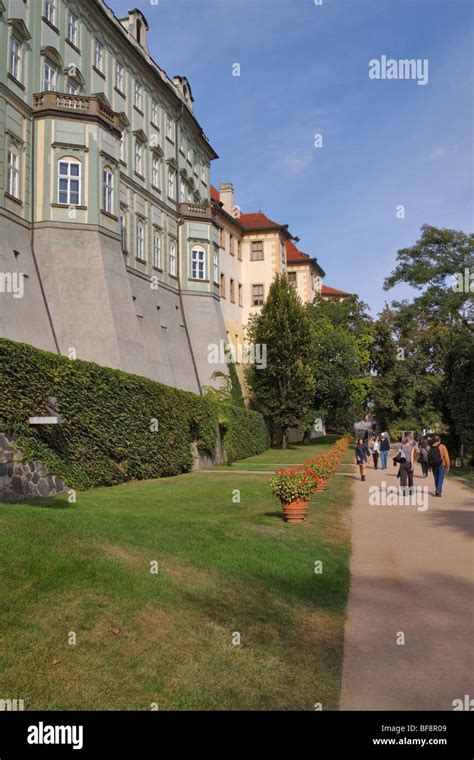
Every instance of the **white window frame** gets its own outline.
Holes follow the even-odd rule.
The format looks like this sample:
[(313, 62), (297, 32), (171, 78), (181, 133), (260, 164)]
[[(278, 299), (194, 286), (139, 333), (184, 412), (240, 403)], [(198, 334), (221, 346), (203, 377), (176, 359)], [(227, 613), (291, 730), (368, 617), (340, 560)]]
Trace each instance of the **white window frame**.
[(16, 79), (17, 81), (21, 81), (21, 61), (22, 45), (16, 36), (12, 34), (10, 40), (9, 70), (10, 75)]
[(143, 143), (136, 139), (135, 146), (135, 157), (134, 166), (135, 172), (141, 176), (143, 176)]
[(7, 183), (7, 191), (9, 195), (17, 199), (20, 199), (20, 155), (16, 145), (10, 145), (8, 149), (8, 155), (7, 162), (8, 166)]
[(169, 266), (168, 271), (171, 276), (177, 276), (177, 255), (176, 253), (177, 249), (177, 245), (175, 239), (169, 239)]
[(213, 281), (215, 284), (219, 284), (219, 255), (218, 250), (214, 249), (213, 256)]
[(72, 95), (77, 95), (79, 92), (79, 85), (71, 80), (68, 80), (67, 84), (66, 89), (67, 94)]
[(174, 141), (174, 139), (173, 120), (168, 112), (166, 115), (166, 136), (169, 140)]
[(56, 0), (45, 0), (44, 5), (44, 15), (47, 20), (56, 27)]
[(127, 249), (127, 222), (126, 215), (123, 210), (120, 215), (120, 229), (121, 245), (121, 249), (124, 253)]
[(106, 166), (103, 171), (103, 210), (110, 214), (114, 214), (114, 175), (110, 167)]
[(179, 202), (181, 203), (185, 203), (186, 201), (186, 185), (183, 178), (181, 177), (180, 176), (179, 191)]
[(158, 127), (159, 125), (159, 109), (157, 101), (153, 100), (152, 99), (151, 112), (151, 122), (154, 127)]
[(116, 60), (115, 65), (115, 86), (120, 92), (124, 92), (124, 67), (120, 61)]
[(143, 87), (136, 79), (135, 83), (134, 94), (134, 105), (139, 111), (143, 112)]
[[(58, 204), (66, 206), (81, 206), (81, 162), (76, 159), (70, 158), (60, 158), (57, 163), (58, 181)], [(71, 166), (78, 166), (78, 174), (73, 174), (71, 171)], [(68, 166), (66, 173), (61, 173), (61, 164), (64, 164)], [(66, 180), (66, 189), (61, 189), (61, 180)], [(72, 193), (77, 194), (77, 202), (72, 202)], [(77, 181), (77, 191), (72, 189), (72, 183)], [(66, 193), (66, 200), (61, 200), (61, 195)]]
[(96, 39), (95, 38), (94, 55), (94, 63), (95, 67), (99, 72), (104, 73), (104, 46), (100, 40)]
[[(251, 287), (251, 306), (254, 307), (259, 307), (263, 305), (265, 296), (264, 284), (260, 283), (256, 283), (258, 284), (252, 284)], [(254, 293), (254, 289), (257, 288), (261, 288), (262, 290), (262, 295), (255, 296)], [(255, 298), (260, 299), (261, 297), (262, 303), (260, 304), (254, 304)]]
[(139, 218), (136, 223), (136, 257), (141, 260), (145, 260), (145, 234), (144, 223)]
[(161, 255), (162, 239), (161, 233), (158, 229), (154, 229), (153, 234), (153, 267), (157, 269), (161, 269)]
[(153, 187), (159, 189), (160, 183), (160, 159), (155, 156), (152, 156), (152, 183)]
[(201, 246), (197, 245), (192, 248), (191, 255), (191, 275), (192, 279), (197, 280), (205, 280), (206, 258), (206, 254), (205, 249)]
[(67, 39), (73, 44), (77, 47), (78, 45), (78, 19), (76, 15), (71, 11), (69, 11), (68, 16), (68, 35)]
[(126, 163), (126, 152), (125, 135), (126, 133), (124, 129), (121, 133), (121, 136), (119, 144), (119, 158), (122, 162)]
[(174, 200), (176, 199), (176, 172), (172, 167), (168, 167), (168, 197)]
[(45, 60), (43, 64), (43, 91), (46, 92), (52, 91), (56, 91), (57, 87), (57, 81), (58, 71), (56, 67), (49, 61)]

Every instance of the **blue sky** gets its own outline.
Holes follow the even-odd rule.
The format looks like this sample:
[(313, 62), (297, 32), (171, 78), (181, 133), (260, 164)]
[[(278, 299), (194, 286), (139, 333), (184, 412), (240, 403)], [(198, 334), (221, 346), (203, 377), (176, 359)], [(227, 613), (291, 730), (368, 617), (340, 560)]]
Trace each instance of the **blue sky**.
[[(473, 3), (469, 0), (324, 0), (320, 6), (313, 0), (159, 0), (157, 6), (148, 0), (107, 0), (116, 15), (125, 16), (129, 7), (140, 7), (150, 23), (148, 39), (153, 58), (170, 75), (187, 75), (193, 89), (195, 113), (219, 156), (212, 169), (213, 183), (233, 181), (237, 202), (245, 213), (260, 210), (276, 221), (289, 224), (292, 234), (300, 236), (299, 248), (317, 258), (327, 274), (325, 284), (358, 294), (377, 313), (388, 299), (411, 296), (410, 290), (402, 285), (385, 294), (382, 282), (394, 267), (396, 251), (417, 241), (422, 223), (472, 231), (473, 187), (472, 135), (473, 47)], [(383, 55), (396, 59), (428, 59), (429, 82), (424, 87), (413, 80), (370, 80), (368, 61)], [(241, 64), (241, 77), (231, 76), (234, 62)], [(314, 147), (314, 134), (322, 134), (323, 148)], [(396, 218), (397, 205), (405, 206), (405, 219)]]

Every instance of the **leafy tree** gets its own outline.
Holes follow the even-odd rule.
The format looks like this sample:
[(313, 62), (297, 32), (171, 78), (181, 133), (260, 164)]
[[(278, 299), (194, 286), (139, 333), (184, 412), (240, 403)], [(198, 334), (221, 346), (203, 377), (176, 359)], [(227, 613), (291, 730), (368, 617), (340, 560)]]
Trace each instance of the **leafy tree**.
[(316, 353), (316, 388), (314, 404), (320, 416), (336, 428), (349, 428), (366, 408), (371, 384), (370, 370), (371, 348), (373, 340), (373, 323), (367, 312), (367, 306), (355, 296), (343, 300), (316, 298), (313, 305), (309, 307), (312, 319)]
[(388, 290), (402, 281), (423, 292), (409, 304), (404, 304), (406, 310), (412, 315), (424, 314), (429, 317), (451, 324), (461, 324), (470, 329), (473, 329), (474, 305), (474, 294), (470, 287), (460, 291), (455, 275), (474, 273), (474, 234), (467, 234), (461, 231), (441, 229), (426, 224), (421, 227), (422, 236), (414, 246), (399, 250), (397, 254), (397, 267), (385, 281), (383, 289)]
[(315, 388), (314, 371), (315, 350), (312, 339), (311, 320), (296, 291), (284, 275), (276, 275), (269, 291), (268, 297), (260, 313), (252, 316), (249, 321), (247, 331), (249, 341), (255, 345), (266, 346), (266, 367), (253, 365), (247, 368), (246, 375), (247, 383), (252, 393), (252, 399), (258, 410), (265, 415), (273, 427), (279, 425), (282, 429), (282, 447), (286, 449), (288, 428), (305, 424), (313, 401)]

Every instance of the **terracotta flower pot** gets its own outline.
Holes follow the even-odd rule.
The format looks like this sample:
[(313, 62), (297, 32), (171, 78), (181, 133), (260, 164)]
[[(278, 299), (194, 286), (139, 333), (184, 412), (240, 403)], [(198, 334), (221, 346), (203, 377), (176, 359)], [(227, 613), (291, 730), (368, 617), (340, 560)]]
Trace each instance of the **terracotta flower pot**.
[(319, 492), (323, 491), (326, 489), (327, 485), (327, 480), (323, 480), (319, 481), (316, 491)]
[(287, 503), (282, 503), (282, 507), (285, 521), (292, 523), (300, 523), (304, 521), (306, 514), (308, 510), (309, 500), (300, 500)]

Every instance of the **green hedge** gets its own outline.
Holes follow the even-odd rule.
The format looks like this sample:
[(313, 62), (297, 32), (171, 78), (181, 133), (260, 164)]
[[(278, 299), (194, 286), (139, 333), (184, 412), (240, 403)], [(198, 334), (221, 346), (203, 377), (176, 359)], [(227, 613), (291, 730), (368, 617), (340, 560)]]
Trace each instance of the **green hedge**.
[[(0, 431), (12, 434), (26, 457), (41, 460), (72, 487), (80, 489), (103, 485), (112, 485), (132, 479), (142, 479), (173, 475), (188, 471), (192, 464), (190, 442), (197, 439), (200, 450), (212, 455), (215, 451), (219, 427), (214, 408), (206, 399), (191, 393), (169, 387), (148, 379), (79, 360), (73, 360), (0, 338)], [(250, 450), (252, 454), (267, 448), (262, 431), (266, 428), (261, 415), (242, 409), (236, 409), (235, 426), (231, 424), (228, 431), (229, 443), (239, 452)], [(45, 403), (48, 396), (57, 396), (64, 419), (60, 426), (29, 427), (27, 417), (45, 414)], [(245, 439), (249, 432), (257, 437), (251, 448)], [(151, 426), (154, 419), (158, 420), (158, 431), (153, 433)]]
[(261, 414), (257, 412), (234, 406), (229, 410), (228, 419), (228, 427), (224, 436), (224, 448), (227, 455), (227, 460), (229, 464), (235, 461), (249, 457), (262, 452), (270, 446), (270, 438), (268, 429)]

